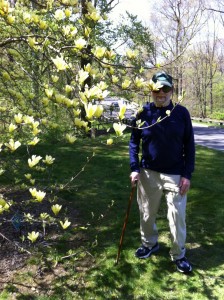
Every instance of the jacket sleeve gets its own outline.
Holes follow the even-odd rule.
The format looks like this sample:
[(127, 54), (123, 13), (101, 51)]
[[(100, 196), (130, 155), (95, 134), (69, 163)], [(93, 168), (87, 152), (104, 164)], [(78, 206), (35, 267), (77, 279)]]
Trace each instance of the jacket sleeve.
[(133, 128), (132, 129), (129, 145), (129, 149), (130, 165), (131, 171), (134, 172), (134, 171), (140, 173), (139, 154), (140, 145), (141, 135), (141, 130), (137, 128), (136, 123), (137, 119), (134, 119), (132, 123)]
[(185, 167), (182, 176), (188, 179), (191, 179), (192, 174), (194, 170), (195, 160), (195, 148), (194, 135), (193, 128), (189, 112), (187, 110), (186, 113), (186, 118), (185, 123), (186, 121), (184, 140), (184, 146), (183, 144), (184, 150)]

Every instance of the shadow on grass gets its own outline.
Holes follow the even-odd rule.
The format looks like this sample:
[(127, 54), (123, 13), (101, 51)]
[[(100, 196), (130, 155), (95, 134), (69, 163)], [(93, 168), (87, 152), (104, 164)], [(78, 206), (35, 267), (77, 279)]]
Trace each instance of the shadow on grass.
[[(61, 192), (62, 196), (69, 205), (79, 211), (82, 221), (88, 227), (87, 234), (89, 239), (83, 240), (82, 247), (90, 252), (92, 259), (79, 269), (81, 261), (72, 259), (62, 265), (66, 268), (66, 274), (55, 275), (51, 283), (51, 299), (173, 299), (222, 299), (218, 296), (224, 293), (223, 280), (224, 271), (221, 269), (224, 262), (223, 251), (223, 233), (224, 217), (223, 194), (224, 173), (223, 169), (224, 161), (224, 155), (220, 152), (197, 147), (197, 153), (196, 170), (192, 180), (192, 187), (189, 193), (187, 212), (187, 226), (188, 230), (187, 245), (187, 255), (194, 267), (194, 272), (189, 276), (177, 272), (174, 264), (169, 259), (169, 230), (166, 218), (166, 206), (164, 200), (158, 216), (158, 226), (160, 234), (160, 249), (158, 253), (145, 260), (139, 260), (134, 257), (134, 252), (140, 243), (139, 228), (139, 215), (136, 200), (133, 201), (130, 215), (125, 235), (119, 264), (115, 265), (119, 241), (130, 193), (128, 149), (127, 142), (113, 147), (95, 147), (96, 154), (79, 177), (73, 184), (71, 189)], [(76, 172), (82, 167), (83, 163), (92, 151), (91, 147), (79, 145), (73, 148), (60, 147), (57, 151), (58, 164), (54, 171), (59, 178), (68, 177), (68, 167)], [(68, 249), (63, 243), (57, 249), (60, 255), (64, 255)], [(47, 292), (49, 286), (41, 285), (41, 289)], [(17, 299), (27, 299), (22, 297)]]

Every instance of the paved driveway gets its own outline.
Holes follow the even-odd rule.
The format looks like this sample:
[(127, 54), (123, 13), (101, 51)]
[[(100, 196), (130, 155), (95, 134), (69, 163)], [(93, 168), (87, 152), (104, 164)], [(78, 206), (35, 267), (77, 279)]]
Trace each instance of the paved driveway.
[(224, 151), (224, 128), (221, 128), (209, 127), (205, 125), (197, 124), (193, 123), (194, 130), (195, 142), (196, 144), (204, 146), (210, 148), (222, 151)]

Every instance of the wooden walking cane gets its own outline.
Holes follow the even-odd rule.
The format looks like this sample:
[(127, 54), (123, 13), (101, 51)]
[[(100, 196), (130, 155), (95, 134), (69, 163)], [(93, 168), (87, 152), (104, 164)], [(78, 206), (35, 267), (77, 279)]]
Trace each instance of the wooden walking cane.
[(120, 257), (120, 254), (123, 242), (124, 234), (126, 229), (127, 223), (129, 216), (131, 206), (133, 199), (135, 189), (136, 185), (135, 183), (132, 187), (128, 203), (128, 205), (125, 218), (120, 239), (118, 250), (116, 261), (116, 263), (117, 265)]

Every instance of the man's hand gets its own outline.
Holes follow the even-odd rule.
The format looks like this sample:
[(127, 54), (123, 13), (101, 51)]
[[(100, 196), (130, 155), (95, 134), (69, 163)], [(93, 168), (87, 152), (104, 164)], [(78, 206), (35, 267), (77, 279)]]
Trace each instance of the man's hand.
[(134, 187), (136, 183), (139, 179), (140, 178), (140, 174), (137, 172), (132, 172), (130, 175), (131, 183), (132, 187)]
[(187, 193), (190, 187), (190, 180), (184, 177), (181, 177), (179, 185), (180, 190), (180, 194), (183, 195)]

